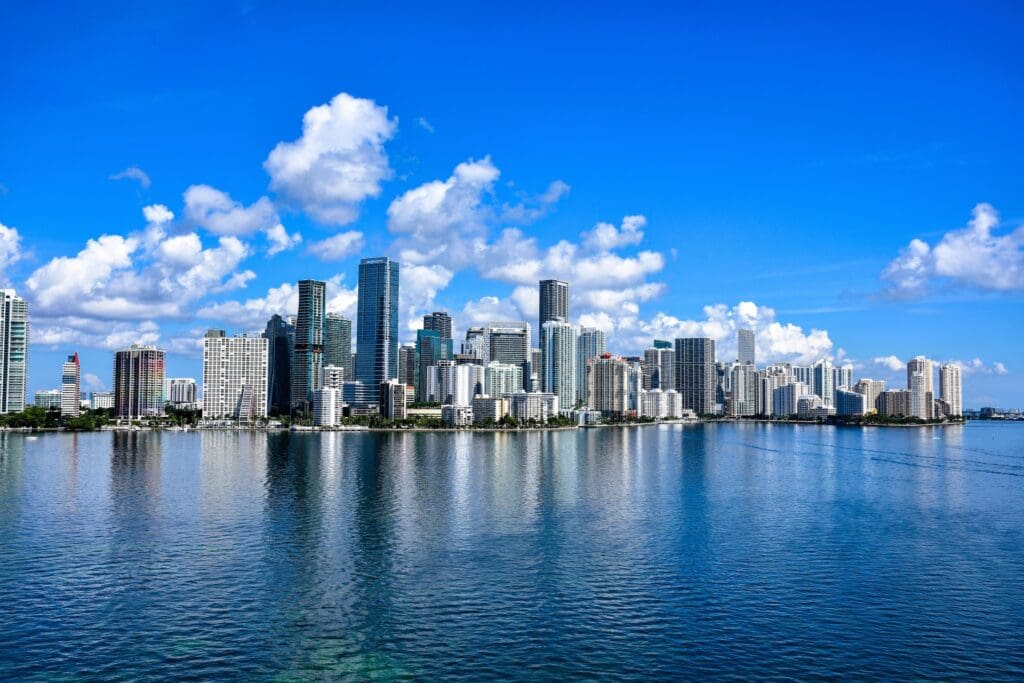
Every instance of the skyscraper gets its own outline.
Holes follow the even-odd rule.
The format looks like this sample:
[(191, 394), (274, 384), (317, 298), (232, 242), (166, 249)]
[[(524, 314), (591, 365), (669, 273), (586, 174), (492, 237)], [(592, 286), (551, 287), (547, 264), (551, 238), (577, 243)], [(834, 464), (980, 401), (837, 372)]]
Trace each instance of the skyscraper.
[(525, 322), (491, 322), (486, 329), (486, 341), (488, 353), (487, 361), (517, 365), (523, 368), (523, 375), (524, 389), (529, 390), (529, 378), (531, 367), (531, 336), (530, 325)]
[(569, 317), (568, 306), (568, 283), (558, 280), (551, 279), (539, 281), (539, 323), (542, 327), (545, 322), (554, 320), (567, 321)]
[(448, 361), (453, 359), (452, 339), (441, 336), (441, 332), (435, 329), (422, 329), (417, 331), (416, 353), (418, 366), (417, 379), (416, 383), (417, 391), (414, 399), (418, 402), (427, 402), (429, 398), (427, 393), (428, 385), (428, 375), (430, 368), (438, 366), (440, 361)]
[(263, 336), (268, 340), (268, 414), (273, 416), (290, 414), (291, 406), (291, 371), (294, 360), (293, 355), (295, 340), (295, 327), (279, 315), (275, 314), (267, 323)]
[(939, 376), (940, 384), (940, 398), (948, 404), (949, 408), (949, 414), (952, 416), (963, 416), (962, 397), (961, 368), (958, 364), (947, 363), (940, 366)]
[(74, 353), (68, 356), (63, 366), (62, 373), (61, 404), (61, 416), (79, 416), (81, 399), (80, 390), (80, 366), (78, 354)]
[(636, 413), (640, 407), (640, 378), (642, 372), (638, 363), (632, 363), (623, 358), (605, 353), (598, 358), (589, 360), (586, 371), (588, 378), (588, 407), (610, 417), (623, 417), (631, 413)]
[(428, 330), (433, 330), (439, 332), (442, 338), (452, 339), (452, 319), (450, 315), (444, 312), (433, 312), (423, 316), (423, 329)]
[(400, 265), (385, 257), (361, 259), (359, 267), (358, 293), (356, 380), (377, 388), (382, 382), (398, 377), (398, 313)]
[(740, 364), (746, 364), (755, 365), (755, 335), (753, 329), (740, 329), (737, 331), (738, 353), (737, 359)]
[(28, 343), (29, 339), (28, 306), (26, 301), (17, 295), (13, 289), (0, 289), (0, 414), (24, 411), (26, 403)]
[(399, 371), (398, 380), (407, 386), (417, 387), (418, 383), (418, 377), (419, 373), (418, 369), (417, 354), (415, 345), (409, 344), (401, 346), (399, 350)]
[(678, 338), (676, 342), (677, 382), (683, 403), (683, 408), (692, 410), (698, 415), (715, 413), (717, 377), (714, 340), (709, 338)]
[(646, 389), (661, 389), (662, 391), (675, 390), (677, 386), (676, 375), (676, 360), (675, 351), (669, 348), (653, 348), (644, 349), (644, 365)]
[(325, 315), (325, 282), (316, 280), (300, 280), (298, 284), (299, 292), (298, 313), (295, 326), (295, 338), (291, 378), (291, 410), (304, 415), (310, 412), (313, 392), (320, 387), (320, 379), (323, 362), (323, 338)]
[(598, 358), (606, 352), (606, 336), (603, 330), (589, 327), (580, 328), (577, 346), (577, 353), (576, 372), (577, 382), (576, 405), (586, 405), (588, 400), (587, 363), (590, 359)]
[(345, 379), (350, 380), (354, 378), (352, 359), (352, 353), (351, 332), (352, 322), (339, 314), (327, 312), (324, 323), (324, 337), (323, 366), (332, 365), (342, 367), (345, 373)]
[(228, 338), (222, 330), (209, 330), (204, 337), (203, 366), (203, 419), (230, 420), (245, 423), (267, 416), (268, 354), (268, 340), (262, 336), (252, 337), (242, 335)]
[(163, 385), (165, 370), (165, 356), (164, 351), (153, 346), (135, 344), (127, 349), (120, 350), (115, 353), (114, 366), (114, 408), (116, 417), (120, 419), (131, 419), (162, 414), (163, 409)]
[(924, 372), (916, 371), (911, 373), (908, 379), (909, 399), (909, 408), (908, 415), (917, 418), (924, 420), (931, 419), (933, 394), (927, 390), (928, 378)]
[(739, 362), (733, 365), (731, 369), (730, 414), (734, 416), (751, 416), (756, 414), (757, 373), (753, 364)]
[(833, 384), (834, 390), (838, 390), (839, 388), (852, 389), (853, 385), (853, 365), (848, 363), (840, 367), (833, 367)]
[(912, 374), (919, 372), (924, 375), (924, 391), (934, 393), (933, 376), (933, 362), (924, 356), (917, 356), (907, 362), (907, 389), (911, 388)]
[(541, 390), (558, 396), (560, 406), (565, 409), (573, 408), (577, 403), (577, 379), (576, 374), (578, 329), (564, 320), (550, 320), (542, 324), (540, 333), (541, 349)]
[(834, 407), (835, 395), (835, 391), (833, 367), (832, 361), (826, 357), (816, 362), (812, 367), (813, 393), (817, 395), (821, 399), (823, 407)]
[(873, 412), (878, 408), (877, 403), (879, 395), (885, 390), (885, 382), (881, 380), (875, 380), (868, 378), (862, 378), (853, 386), (853, 390), (866, 396), (866, 404), (868, 413)]

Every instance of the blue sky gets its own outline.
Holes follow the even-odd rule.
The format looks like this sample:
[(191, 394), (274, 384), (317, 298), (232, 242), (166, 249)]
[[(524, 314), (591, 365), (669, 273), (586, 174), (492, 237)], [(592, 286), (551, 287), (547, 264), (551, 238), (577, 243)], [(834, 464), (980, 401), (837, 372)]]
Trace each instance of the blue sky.
[(1019, 47), (1024, 11), (1019, 3), (796, 5), (735, 4), (719, 9), (633, 4), (610, 7), (376, 5), (371, 7), (207, 2), (6, 8), (0, 32), (5, 58), (0, 61), (0, 276), (32, 303), (31, 390), (57, 385), (62, 355), (79, 350), (90, 389), (110, 383), (111, 349), (141, 339), (167, 347), (169, 374), (199, 376), (198, 337), (210, 325), (245, 331), (295, 301), (290, 283), (304, 276), (328, 279), (334, 308), (351, 312), (359, 257), (387, 254), (403, 261), (403, 331), (411, 337), (418, 313), (435, 307), (453, 312), (457, 329), (492, 318), (536, 318), (536, 276), (560, 275), (571, 281), (573, 318), (608, 330), (615, 352), (637, 353), (656, 335), (709, 334), (720, 339), (721, 357), (733, 357), (737, 325), (756, 327), (760, 357), (802, 361), (826, 354), (855, 363), (858, 375), (904, 382), (898, 363), (917, 354), (966, 362), (965, 404), (1021, 405), (1024, 274), (1023, 58)]

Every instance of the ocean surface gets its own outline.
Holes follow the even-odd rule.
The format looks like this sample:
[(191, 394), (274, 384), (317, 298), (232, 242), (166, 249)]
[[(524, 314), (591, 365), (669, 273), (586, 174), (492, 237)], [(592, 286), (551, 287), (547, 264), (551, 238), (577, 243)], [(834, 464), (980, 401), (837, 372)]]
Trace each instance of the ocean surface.
[(1024, 679), (1024, 425), (973, 423), (959, 428), (867, 429), (783, 425), (725, 424), (521, 433), (182, 433), (0, 434), (0, 680), (110, 680), (565, 679), (855, 678), (859, 679)]

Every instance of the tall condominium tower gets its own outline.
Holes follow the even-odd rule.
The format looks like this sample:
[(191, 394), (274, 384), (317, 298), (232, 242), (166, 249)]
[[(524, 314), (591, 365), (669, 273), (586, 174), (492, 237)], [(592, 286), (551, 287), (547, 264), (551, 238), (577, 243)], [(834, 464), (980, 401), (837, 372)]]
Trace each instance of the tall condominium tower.
[(517, 365), (523, 368), (524, 389), (529, 390), (529, 378), (531, 362), (531, 331), (528, 322), (491, 322), (486, 330), (487, 361)]
[(400, 265), (385, 257), (366, 258), (360, 261), (358, 283), (357, 350), (355, 380), (376, 387), (381, 383), (398, 376), (398, 313)]
[(586, 369), (588, 380), (588, 407), (607, 416), (622, 417), (639, 409), (640, 389), (642, 371), (637, 363), (633, 363), (624, 358), (605, 353), (598, 358), (589, 360)]
[(331, 365), (343, 368), (346, 381), (354, 379), (352, 356), (352, 347), (351, 332), (352, 322), (339, 314), (328, 312), (325, 316), (323, 366)]
[(868, 412), (874, 412), (877, 407), (878, 396), (885, 390), (885, 382), (881, 380), (875, 380), (868, 378), (861, 378), (853, 387), (853, 391), (860, 393), (866, 396), (866, 403)]
[(715, 413), (716, 409), (717, 370), (715, 356), (715, 341), (709, 338), (680, 338), (675, 340), (676, 348), (677, 385), (682, 398), (683, 408), (692, 410), (699, 415)]
[(298, 282), (299, 291), (298, 312), (295, 325), (295, 338), (291, 376), (291, 410), (306, 415), (311, 409), (313, 391), (320, 389), (320, 378), (323, 365), (323, 338), (325, 315), (325, 282), (315, 280), (302, 280)]
[(183, 378), (165, 378), (164, 387), (164, 397), (165, 405), (182, 405), (193, 406), (197, 400), (197, 388), (195, 378), (185, 377)]
[(576, 405), (586, 405), (588, 400), (587, 367), (587, 362), (592, 359), (598, 358), (606, 352), (606, 336), (603, 330), (589, 327), (582, 327), (578, 334), (576, 372), (577, 382)]
[(423, 316), (423, 329), (438, 331), (443, 338), (452, 339), (453, 330), (452, 329), (452, 318), (448, 313), (442, 312), (434, 312)]
[(677, 389), (676, 353), (672, 348), (652, 348), (645, 349), (643, 365), (645, 385), (645, 389), (660, 389), (664, 391)]
[(291, 407), (291, 372), (294, 360), (293, 355), (295, 340), (295, 326), (276, 313), (268, 322), (263, 335), (268, 341), (268, 415), (289, 415)]
[(540, 377), (542, 391), (557, 395), (561, 409), (576, 407), (578, 387), (576, 374), (578, 329), (564, 320), (551, 320), (542, 324), (540, 333), (541, 349), (541, 362)]
[(163, 409), (163, 387), (165, 371), (165, 352), (157, 347), (136, 344), (127, 349), (116, 351), (114, 361), (114, 408), (116, 417), (120, 419), (131, 419), (162, 414)]
[(203, 367), (203, 419), (230, 420), (245, 423), (267, 416), (268, 354), (268, 339), (261, 337), (239, 336), (229, 337), (221, 330), (209, 330), (204, 338)]
[(440, 331), (432, 329), (422, 329), (417, 331), (416, 353), (418, 366), (416, 386), (417, 390), (415, 397), (417, 402), (427, 402), (429, 398), (427, 393), (428, 387), (428, 375), (433, 367), (439, 366), (439, 362), (452, 360), (453, 356), (452, 339), (442, 336)]
[(928, 391), (928, 377), (923, 371), (916, 371), (911, 373), (908, 378), (909, 400), (909, 406), (908, 415), (914, 417), (924, 420), (932, 419), (932, 409), (933, 395), (931, 391)]
[(26, 403), (28, 343), (29, 339), (28, 306), (26, 301), (17, 295), (13, 289), (0, 289), (0, 414), (24, 411)]
[(731, 385), (729, 414), (735, 416), (751, 416), (756, 414), (757, 401), (756, 397), (757, 387), (757, 373), (754, 364), (741, 362), (733, 365), (731, 369)]
[(949, 406), (949, 414), (952, 416), (963, 416), (962, 397), (961, 368), (958, 364), (947, 363), (940, 366), (939, 374), (940, 388), (940, 398)]
[(398, 380), (405, 385), (415, 387), (418, 385), (418, 367), (416, 346), (411, 344), (401, 345), (399, 352), (399, 367)]
[(569, 316), (568, 307), (568, 283), (558, 280), (551, 279), (539, 281), (539, 322), (542, 327), (545, 322), (555, 320), (568, 321)]
[(854, 369), (852, 364), (848, 363), (840, 367), (833, 367), (833, 386), (835, 390), (842, 388), (850, 390), (853, 386), (853, 371)]
[(739, 329), (737, 332), (738, 352), (737, 361), (742, 364), (755, 364), (755, 335), (753, 329)]
[(934, 393), (933, 376), (933, 362), (924, 356), (918, 356), (907, 362), (907, 389), (911, 388), (912, 374), (919, 372), (924, 375), (924, 391)]
[(62, 373), (61, 404), (61, 416), (78, 416), (80, 412), (81, 397), (80, 392), (80, 366), (78, 354), (74, 353), (68, 356), (63, 366)]
[(834, 407), (835, 403), (835, 389), (833, 367), (832, 361), (827, 358), (823, 358), (815, 363), (812, 368), (813, 393), (820, 397), (824, 407)]

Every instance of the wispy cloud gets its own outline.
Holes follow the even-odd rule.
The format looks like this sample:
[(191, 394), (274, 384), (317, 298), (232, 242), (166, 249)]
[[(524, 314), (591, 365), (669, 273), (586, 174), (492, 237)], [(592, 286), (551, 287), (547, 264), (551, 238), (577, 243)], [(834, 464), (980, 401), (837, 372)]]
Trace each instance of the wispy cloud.
[(151, 180), (146, 172), (136, 166), (132, 166), (110, 176), (109, 177), (110, 180), (122, 180), (127, 179), (136, 181), (145, 189), (151, 187)]

